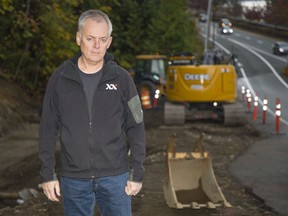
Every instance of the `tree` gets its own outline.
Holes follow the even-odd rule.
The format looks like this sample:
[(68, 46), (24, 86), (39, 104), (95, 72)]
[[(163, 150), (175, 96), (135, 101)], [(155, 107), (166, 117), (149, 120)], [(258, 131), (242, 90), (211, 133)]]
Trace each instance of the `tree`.
[(186, 0), (109, 0), (53, 0), (2, 0), (0, 3), (0, 17), (1, 27), (0, 34), (1, 38), (0, 45), (0, 76), (13, 80), (27, 87), (32, 91), (42, 91), (45, 87), (48, 79), (53, 71), (64, 61), (72, 57), (79, 49), (75, 42), (75, 36), (77, 29), (77, 19), (82, 12), (92, 8), (97, 8), (107, 13), (111, 19), (113, 24), (113, 43), (109, 51), (114, 55), (117, 62), (126, 68), (130, 67), (135, 55), (142, 53), (152, 53), (159, 52), (168, 53), (178, 51), (192, 51), (198, 46), (197, 33), (195, 26), (191, 20), (187, 10)]
[(260, 21), (263, 17), (263, 14), (264, 10), (260, 8), (254, 7), (251, 9), (247, 9), (244, 14), (247, 19), (250, 20)]
[(195, 35), (195, 25), (192, 21), (188, 13), (186, 2), (185, 0), (173, 1), (175, 0), (167, 0), (163, 1), (159, 1), (159, 6), (158, 13), (152, 17), (151, 22), (148, 27), (148, 33), (147, 31), (149, 41), (146, 41), (146, 43), (152, 42), (155, 44), (154, 51), (155, 52), (167, 53), (189, 51), (194, 51), (195, 45), (193, 42), (193, 35)]
[(5, 26), (1, 32), (1, 39), (0, 60), (2, 67), (2, 75), (13, 80), (23, 84), (31, 90), (35, 90), (46, 83), (48, 76), (63, 59), (67, 59), (77, 48), (74, 41), (76, 16), (74, 15), (73, 8), (79, 5), (83, 0), (57, 0), (52, 3), (48, 0), (14, 0), (10, 5), (12, 10), (7, 11), (5, 15), (0, 15), (0, 19), (4, 21)]
[(267, 3), (266, 12), (265, 11), (264, 18), (265, 22), (277, 25), (284, 26), (288, 27), (288, 1), (286, 0), (269, 0), (265, 3)]
[(242, 13), (243, 13), (243, 9), (239, 1), (240, 0), (235, 0), (233, 6), (232, 10), (230, 14), (231, 15), (235, 17), (241, 17)]

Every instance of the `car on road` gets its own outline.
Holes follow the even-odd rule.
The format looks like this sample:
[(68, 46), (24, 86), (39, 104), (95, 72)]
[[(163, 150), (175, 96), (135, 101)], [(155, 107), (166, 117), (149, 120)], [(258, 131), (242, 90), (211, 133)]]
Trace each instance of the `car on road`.
[(219, 23), (219, 27), (222, 28), (227, 27), (225, 26), (232, 27), (232, 25), (231, 21), (227, 18), (221, 18)]
[(232, 28), (228, 26), (223, 26), (225, 27), (221, 27), (220, 30), (221, 34), (232, 34), (233, 33), (233, 29)]
[(272, 50), (273, 54), (280, 55), (288, 55), (288, 43), (286, 42), (278, 42), (280, 41), (276, 42), (273, 45)]
[(206, 22), (207, 20), (207, 15), (203, 13), (202, 12), (199, 16), (199, 21), (202, 22)]

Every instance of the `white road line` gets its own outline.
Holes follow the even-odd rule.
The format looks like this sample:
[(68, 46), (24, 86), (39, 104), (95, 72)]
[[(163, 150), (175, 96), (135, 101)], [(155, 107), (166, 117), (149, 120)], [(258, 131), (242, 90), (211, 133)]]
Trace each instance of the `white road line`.
[[(247, 78), (245, 70), (242, 68), (240, 68), (241, 73), (243, 77), (244, 81), (247, 85), (247, 86), (251, 92), (251, 94), (253, 95), (253, 99), (254, 98), (256, 94), (250, 82), (249, 83), (249, 79)], [(276, 117), (276, 115), (274, 111), (272, 111), (267, 105), (267, 110), (272, 116)], [(288, 121), (287, 121), (282, 118), (280, 118), (280, 121), (284, 123), (286, 125), (288, 125)], [(258, 103), (259, 101), (259, 105), (260, 103), (263, 108), (263, 101), (259, 98)]]
[(259, 49), (255, 47), (251, 46), (249, 47), (256, 51), (260, 53), (264, 54), (270, 57), (274, 58), (283, 62), (288, 62), (288, 59), (285, 59), (281, 57), (275, 55)]
[(263, 57), (255, 51), (246, 45), (233, 39), (229, 38), (227, 39), (234, 43), (235, 43), (242, 47), (246, 49), (255, 55), (265, 63), (270, 69), (276, 77), (280, 82), (281, 83), (288, 89), (288, 85), (279, 75), (271, 64)]
[(258, 45), (259, 44), (263, 44), (263, 41), (261, 40), (257, 40)]
[[(246, 49), (255, 55), (263, 61), (271, 70), (281, 83), (287, 88), (288, 88), (288, 86), (286, 82), (281, 78), (270, 63), (264, 58), (256, 52), (255, 51), (251, 49), (247, 46), (239, 42), (232, 39), (227, 39), (229, 40), (232, 42), (233, 42)], [(246, 75), (245, 71), (241, 66), (240, 70), (243, 77), (253, 96), (253, 97), (256, 95), (254, 90)], [(274, 116), (275, 118), (275, 114), (268, 106), (268, 112)], [(279, 120), (284, 123), (286, 125), (288, 125), (288, 121), (287, 121), (282, 118)], [(259, 100), (259, 102), (263, 107), (263, 101), (261, 100)]]
[[(270, 63), (264, 58), (255, 51), (242, 43), (230, 38), (227, 39), (234, 43), (235, 43), (251, 52), (252, 53), (262, 60), (272, 71), (274, 74), (283, 85), (287, 88), (288, 88), (288, 85), (284, 81), (278, 74)], [(246, 75), (245, 71), (241, 66), (242, 64), (239, 62), (236, 63), (240, 65), (240, 69), (240, 70), (243, 77), (253, 96), (253, 97), (256, 95), (254, 90)], [(218, 42), (216, 41), (215, 40), (215, 44), (228, 54), (230, 54), (232, 53)], [(268, 112), (274, 116), (275, 118), (275, 114), (268, 106), (267, 108)], [(287, 121), (282, 118), (279, 120), (284, 123), (286, 125), (288, 125), (288, 121)], [(259, 102), (263, 107), (263, 102), (260, 98), (259, 101)], [(203, 34), (201, 35), (205, 38), (206, 36)], [(210, 40), (212, 41), (211, 37)], [(258, 48), (253, 47), (256, 49)]]
[(220, 46), (220, 50), (221, 49), (225, 52), (230, 55), (232, 53), (218, 42), (216, 40), (215, 43), (219, 48)]

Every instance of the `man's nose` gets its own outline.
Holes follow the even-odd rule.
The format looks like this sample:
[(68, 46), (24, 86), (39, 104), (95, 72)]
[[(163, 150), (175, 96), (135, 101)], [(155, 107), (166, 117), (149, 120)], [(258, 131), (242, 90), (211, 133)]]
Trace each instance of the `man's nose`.
[(93, 45), (94, 48), (99, 48), (100, 46), (100, 39), (95, 39)]

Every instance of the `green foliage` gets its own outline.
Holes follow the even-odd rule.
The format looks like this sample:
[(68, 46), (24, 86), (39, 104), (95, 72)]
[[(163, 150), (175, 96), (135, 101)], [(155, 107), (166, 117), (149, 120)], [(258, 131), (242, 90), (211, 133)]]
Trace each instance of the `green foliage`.
[(12, 1), (14, 0), (1, 0), (0, 9), (0, 14), (6, 14), (6, 12), (10, 12), (14, 9), (12, 5)]
[(176, 1), (172, 0), (122, 0), (121, 4), (110, 4), (112, 9), (109, 13), (110, 16), (114, 25), (113, 42), (111, 49), (116, 59), (123, 67), (130, 67), (135, 55), (140, 54), (146, 54), (157, 53), (168, 54), (172, 52), (182, 52), (184, 51), (197, 52), (199, 45), (198, 33), (195, 28), (195, 24), (190, 19), (187, 9), (186, 0), (180, 0)]
[(191, 36), (193, 35), (194, 26), (192, 24), (189, 20), (189, 15), (186, 8), (186, 0), (173, 1), (175, 0), (168, 0), (164, 1), (159, 1), (159, 9), (157, 15), (151, 20), (151, 24), (149, 26), (148, 37), (151, 41), (146, 41), (147, 45), (152, 41), (156, 44), (159, 51), (163, 53), (175, 52), (188, 51), (192, 51), (193, 47), (192, 40)]
[(187, 9), (186, 0), (97, 0), (53, 0), (2, 0), (0, 3), (0, 21), (1, 25), (0, 34), (1, 38), (0, 45), (0, 74), (8, 79), (12, 79), (20, 83), (34, 91), (41, 91), (45, 88), (48, 79), (53, 71), (65, 60), (73, 56), (79, 49), (75, 42), (75, 36), (77, 28), (77, 21), (79, 16), (83, 11), (94, 8), (99, 9), (107, 13), (111, 19), (113, 24), (113, 42), (109, 51), (114, 55), (117, 62), (124, 67), (130, 67), (135, 55), (140, 54), (159, 53), (168, 54), (172, 52), (191, 51), (197, 52), (199, 45), (198, 33), (195, 28), (195, 24), (191, 21)]
[(5, 15), (0, 15), (1, 22), (3, 21), (4, 25), (0, 33), (3, 39), (0, 43), (0, 62), (2, 66), (1, 70), (4, 77), (12, 79), (26, 86), (31, 90), (38, 90), (44, 88), (51, 73), (62, 61), (72, 56), (78, 49), (75, 43), (75, 28), (78, 16), (74, 13), (76, 8), (83, 0), (58, 0), (52, 2), (48, 0), (14, 0), (12, 3), (13, 10), (7, 11)]

